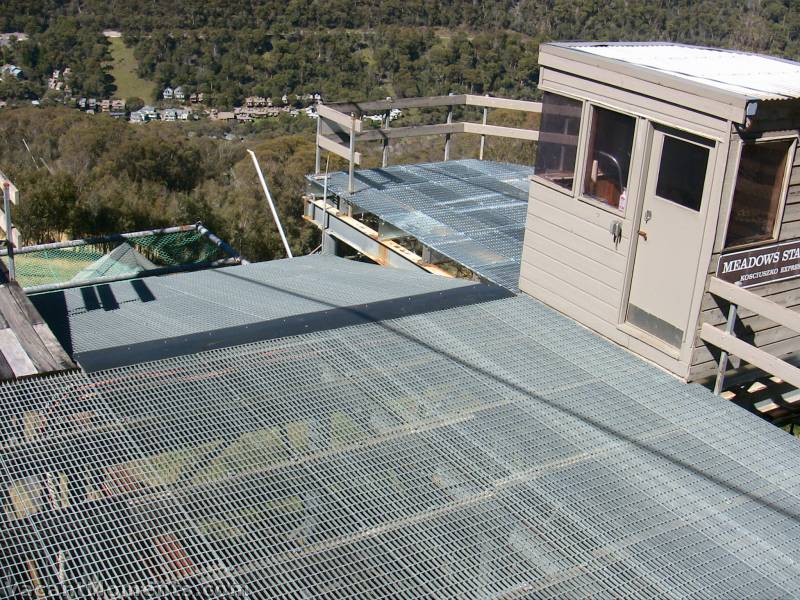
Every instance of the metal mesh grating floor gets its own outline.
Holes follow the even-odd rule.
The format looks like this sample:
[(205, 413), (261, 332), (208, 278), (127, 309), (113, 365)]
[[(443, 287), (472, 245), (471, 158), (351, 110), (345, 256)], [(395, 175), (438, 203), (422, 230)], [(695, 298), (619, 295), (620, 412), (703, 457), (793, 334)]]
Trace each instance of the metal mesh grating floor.
[(534, 169), (521, 165), (466, 159), (437, 163), (391, 166), (384, 169), (361, 170), (355, 173), (356, 185), (354, 194), (347, 193), (347, 174), (343, 172), (331, 173), (329, 180), (330, 192), (353, 203), (363, 210), (404, 231), (432, 249), (465, 266), (485, 279), (517, 292), (528, 197), (528, 180)]
[(151, 590), (154, 597), (297, 598), (368, 598), (665, 597), (784, 598), (800, 594), (800, 452), (795, 439), (694, 386), (686, 386), (528, 298), (520, 297), (241, 346), (102, 372), (59, 375), (0, 386), (0, 476), (3, 492), (0, 531), (0, 577), (14, 598), (36, 585), (32, 598), (128, 597), (132, 590)]
[(196, 334), (209, 333), (226, 328), (246, 327), (267, 321), (277, 322), (296, 316), (341, 307), (462, 289), (475, 284), (468, 281), (438, 277), (419, 271), (394, 272), (373, 265), (316, 255), (138, 280), (131, 280), (33, 295), (31, 299), (67, 350), (78, 354)]

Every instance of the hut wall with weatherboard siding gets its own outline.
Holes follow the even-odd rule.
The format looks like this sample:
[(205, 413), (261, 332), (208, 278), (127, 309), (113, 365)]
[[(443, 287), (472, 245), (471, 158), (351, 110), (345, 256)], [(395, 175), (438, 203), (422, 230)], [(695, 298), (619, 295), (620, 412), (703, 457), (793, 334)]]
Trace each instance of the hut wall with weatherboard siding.
[[(788, 359), (800, 352), (800, 334), (749, 311), (741, 310), (735, 334), (757, 347), (779, 358)], [(704, 381), (716, 375), (718, 351), (699, 338), (699, 329), (705, 322), (722, 327), (727, 320), (729, 304), (705, 291), (689, 375), (690, 381)], [(787, 189), (787, 194), (778, 232), (778, 242), (800, 239), (800, 152), (795, 151)], [(783, 306), (800, 312), (800, 278), (748, 288), (748, 290)], [(715, 274), (722, 251), (722, 244), (730, 206), (732, 184), (735, 178), (735, 169), (728, 177), (728, 187), (724, 195), (725, 200), (720, 214), (714, 251), (709, 267), (705, 290)], [(769, 131), (768, 137), (787, 137), (797, 135), (797, 130)], [(779, 121), (772, 120), (762, 124), (762, 128), (779, 126)], [(739, 367), (739, 362), (734, 357), (732, 367)]]
[[(638, 230), (641, 189), (646, 168), (647, 132), (640, 122), (635, 135), (629, 181), (628, 204), (624, 216), (602, 208), (535, 178), (531, 182), (520, 278), (520, 289), (636, 353), (676, 373), (688, 374), (690, 353), (681, 361), (619, 328), (625, 319), (630, 272), (633, 266), (633, 238)], [(586, 101), (582, 116), (581, 131), (585, 131), (589, 116), (589, 102), (657, 123), (685, 129), (719, 142), (722, 154), (726, 153), (730, 134), (730, 122), (674, 104), (558, 70), (542, 68), (540, 89)], [(583, 178), (582, 159), (585, 155), (588, 136), (584, 133), (579, 139), (575, 177), (577, 188)], [(622, 238), (618, 244), (614, 244), (609, 228), (614, 221), (622, 222)]]

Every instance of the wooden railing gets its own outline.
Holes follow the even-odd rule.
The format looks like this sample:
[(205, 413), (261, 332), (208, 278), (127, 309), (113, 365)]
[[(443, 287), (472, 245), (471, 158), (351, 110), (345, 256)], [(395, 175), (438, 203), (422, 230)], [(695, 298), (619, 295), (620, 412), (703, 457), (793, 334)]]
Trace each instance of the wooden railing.
[(735, 356), (799, 389), (800, 387), (800, 368), (799, 368), (736, 337), (735, 326), (739, 309), (746, 309), (780, 325), (800, 333), (800, 313), (781, 306), (761, 296), (715, 277), (710, 280), (709, 293), (726, 300), (730, 303), (728, 318), (723, 331), (708, 323), (702, 325), (700, 335), (703, 340), (717, 347), (722, 351), (718, 367), (715, 393), (720, 393), (724, 385), (724, 380), (730, 354)]
[[(487, 125), (489, 109), (494, 108), (536, 113), (541, 113), (542, 103), (465, 94), (455, 95), (384, 100), (355, 103), (320, 104), (316, 107), (318, 112), (315, 171), (319, 176), (321, 167), (321, 151), (325, 150), (348, 160), (349, 168), (348, 191), (354, 193), (354, 168), (361, 163), (362, 155), (356, 151), (356, 142), (383, 141), (382, 167), (387, 167), (389, 140), (434, 135), (445, 135), (444, 160), (449, 160), (451, 135), (463, 133), (481, 135), (479, 157), (483, 161), (486, 136), (501, 137), (532, 141), (539, 140), (539, 132), (535, 130), (491, 125)], [(448, 107), (446, 123), (391, 128), (389, 114), (394, 109), (431, 108)], [(483, 108), (482, 123), (462, 122), (452, 122), (454, 106), (474, 106)], [(383, 113), (382, 126), (376, 129), (365, 129), (362, 116), (368, 113)]]

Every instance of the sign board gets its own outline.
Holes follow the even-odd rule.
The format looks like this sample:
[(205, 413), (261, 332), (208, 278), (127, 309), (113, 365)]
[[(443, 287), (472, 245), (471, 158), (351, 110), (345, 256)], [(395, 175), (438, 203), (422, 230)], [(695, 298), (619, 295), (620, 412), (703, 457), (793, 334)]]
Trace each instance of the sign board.
[(719, 261), (716, 274), (718, 278), (733, 284), (739, 284), (745, 288), (800, 277), (800, 240), (791, 241), (722, 255)]

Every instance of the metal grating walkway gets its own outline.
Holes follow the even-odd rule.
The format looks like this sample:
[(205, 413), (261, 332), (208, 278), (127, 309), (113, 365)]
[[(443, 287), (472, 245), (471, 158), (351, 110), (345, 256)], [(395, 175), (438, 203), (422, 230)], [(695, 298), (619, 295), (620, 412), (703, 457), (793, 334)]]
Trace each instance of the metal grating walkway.
[(145, 585), (158, 597), (293, 598), (377, 598), (656, 597), (785, 598), (800, 595), (800, 449), (793, 438), (698, 387), (684, 385), (529, 298), (520, 297), (264, 342), (91, 374), (75, 373), (0, 385), (0, 477), (4, 491), (0, 529), (0, 574), (6, 590), (38, 582), (42, 598), (96, 598), (98, 589), (114, 598)]
[(326, 256), (309, 256), (153, 278), (124, 281), (32, 295), (31, 299), (64, 345), (85, 370), (95, 370), (216, 348), (349, 324), (363, 320), (373, 320), (507, 296), (509, 292), (463, 280), (438, 277), (419, 271), (393, 272), (377, 266)]
[(470, 269), (485, 279), (517, 292), (528, 197), (529, 178), (533, 171), (531, 167), (506, 163), (466, 159), (435, 163), (391, 166), (384, 169), (359, 170), (355, 173), (356, 187), (353, 195), (347, 193), (347, 173), (337, 172), (329, 176), (329, 191), (414, 237), (425, 245)]

